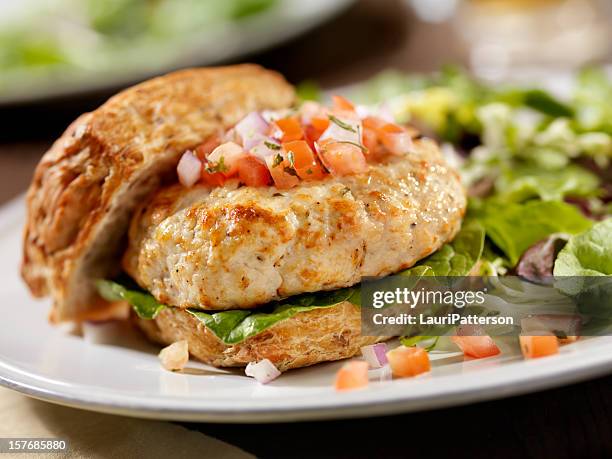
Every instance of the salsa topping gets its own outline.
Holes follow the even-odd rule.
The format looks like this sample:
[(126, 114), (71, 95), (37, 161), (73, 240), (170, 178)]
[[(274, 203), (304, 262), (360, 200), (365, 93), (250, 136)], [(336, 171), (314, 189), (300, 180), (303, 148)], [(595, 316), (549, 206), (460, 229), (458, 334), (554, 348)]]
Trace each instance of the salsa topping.
[(298, 185), (302, 181), (321, 180), (328, 176), (341, 176), (366, 172), (369, 163), (379, 161), (387, 155), (403, 155), (412, 151), (412, 132), (405, 127), (394, 123), (386, 113), (372, 113), (365, 107), (356, 107), (348, 100), (340, 96), (333, 96), (331, 109), (315, 102), (306, 102), (296, 110), (251, 112), (222, 136), (212, 136), (194, 150), (185, 152), (177, 168), (179, 180), (187, 188), (199, 182), (211, 186), (223, 186), (227, 180), (237, 179), (246, 186), (266, 186), (273, 185), (280, 189), (288, 189)]

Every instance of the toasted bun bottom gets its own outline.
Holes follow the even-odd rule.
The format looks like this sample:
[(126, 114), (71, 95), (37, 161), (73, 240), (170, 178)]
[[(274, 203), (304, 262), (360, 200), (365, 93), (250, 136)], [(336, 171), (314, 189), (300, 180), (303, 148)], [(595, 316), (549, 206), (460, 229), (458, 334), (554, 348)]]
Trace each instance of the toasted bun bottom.
[(163, 309), (154, 320), (137, 319), (137, 324), (151, 340), (165, 345), (182, 340), (188, 340), (190, 354), (195, 358), (205, 363), (218, 367), (238, 367), (267, 358), (281, 371), (303, 367), (326, 361), (333, 361), (352, 357), (360, 352), (360, 347), (389, 339), (385, 337), (361, 336), (361, 319), (359, 307), (345, 301), (334, 306), (297, 314), (291, 318), (281, 321), (259, 334), (235, 345), (227, 345), (222, 342), (201, 322), (186, 311), (176, 308)]

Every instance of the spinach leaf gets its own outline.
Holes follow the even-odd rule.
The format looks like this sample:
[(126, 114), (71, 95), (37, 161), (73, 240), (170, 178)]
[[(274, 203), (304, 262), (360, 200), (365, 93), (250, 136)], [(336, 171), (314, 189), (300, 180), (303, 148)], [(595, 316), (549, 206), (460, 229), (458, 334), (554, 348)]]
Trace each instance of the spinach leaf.
[[(232, 310), (215, 312), (211, 313), (193, 309), (185, 310), (204, 324), (225, 344), (237, 344), (262, 332), (282, 320), (288, 319), (296, 314), (313, 310), (319, 308), (331, 307), (349, 299), (355, 294), (355, 288), (345, 288), (328, 292), (309, 293), (296, 296), (272, 303), (256, 310)], [(100, 295), (109, 301), (115, 301), (124, 300), (131, 304), (138, 316), (143, 319), (153, 319), (167, 306), (158, 302), (151, 294), (139, 290), (128, 288), (119, 283), (107, 280), (98, 280), (96, 284)]]
[(479, 261), (483, 251), (484, 246), (485, 232), (481, 224), (474, 220), (466, 220), (463, 225), (460, 231), (452, 242), (446, 244), (433, 254), (426, 258), (420, 261), (413, 267), (399, 273), (398, 274), (406, 276), (436, 276), (440, 277), (453, 276), (466, 276), (474, 267)]
[(259, 312), (243, 310), (224, 311), (210, 314), (199, 310), (189, 309), (188, 312), (198, 319), (212, 331), (222, 341), (226, 344), (237, 344), (264, 331), (279, 322), (292, 317), (296, 314), (311, 311), (318, 308), (331, 307), (349, 299), (354, 289), (347, 288), (330, 292), (320, 292), (312, 294), (304, 294), (278, 302), (273, 303), (271, 310), (267, 312)]
[(129, 303), (140, 318), (149, 320), (154, 318), (158, 315), (160, 311), (167, 307), (167, 306), (158, 302), (153, 296), (146, 292), (128, 288), (118, 283), (106, 280), (97, 280), (96, 285), (100, 296), (108, 301), (119, 301), (124, 300)]

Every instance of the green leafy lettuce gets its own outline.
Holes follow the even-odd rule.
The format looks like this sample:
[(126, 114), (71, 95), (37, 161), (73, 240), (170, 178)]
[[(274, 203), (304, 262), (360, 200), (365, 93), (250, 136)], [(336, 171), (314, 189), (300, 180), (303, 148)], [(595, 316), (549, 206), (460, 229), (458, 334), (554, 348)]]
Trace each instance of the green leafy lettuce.
[(503, 202), (493, 198), (482, 201), (470, 201), (470, 215), (475, 218), (484, 226), (487, 236), (508, 258), (511, 266), (515, 266), (524, 252), (532, 245), (554, 233), (579, 234), (591, 228), (593, 222), (582, 215), (576, 207), (561, 201), (541, 201), (535, 200), (522, 203)]
[(189, 308), (188, 312), (198, 319), (222, 341), (226, 344), (236, 344), (258, 334), (274, 325), (280, 321), (290, 318), (296, 314), (333, 306), (350, 299), (354, 289), (347, 288), (328, 292), (321, 292), (300, 295), (276, 302), (269, 306), (269, 312), (260, 312), (249, 310), (237, 310), (209, 313)]
[(522, 202), (534, 198), (539, 198), (545, 201), (560, 200), (567, 196), (586, 197), (595, 195), (599, 186), (599, 179), (592, 173), (577, 165), (569, 165), (561, 170), (551, 170), (529, 166), (511, 168), (501, 174), (495, 184), (495, 189), (500, 199), (508, 201)]
[(452, 242), (445, 245), (433, 254), (419, 262), (413, 267), (399, 273), (399, 275), (410, 276), (423, 276), (423, 275), (440, 277), (453, 276), (467, 276), (480, 260), (484, 246), (485, 232), (483, 227), (477, 221), (471, 220), (467, 220), (463, 225), (461, 230)]
[(554, 265), (555, 287), (575, 299), (581, 313), (591, 318), (591, 326), (604, 328), (609, 326), (612, 307), (612, 257), (612, 217), (596, 224), (589, 230), (583, 233), (572, 237), (558, 255)]
[(119, 301), (123, 300), (129, 303), (140, 318), (149, 320), (154, 318), (167, 306), (158, 302), (153, 296), (146, 292), (141, 291), (135, 287), (131, 286), (125, 286), (117, 282), (106, 280), (98, 280), (96, 284), (99, 295), (108, 301)]
[(589, 230), (581, 234), (572, 237), (558, 255), (555, 263), (553, 272), (555, 276), (601, 276), (612, 275), (612, 218), (610, 218), (596, 224)]
[[(260, 333), (282, 320), (288, 319), (296, 314), (310, 311), (319, 308), (331, 307), (349, 299), (353, 296), (355, 288), (346, 288), (328, 292), (322, 292), (303, 294), (267, 305), (261, 309), (253, 310), (233, 310), (210, 313), (193, 309), (186, 310), (199, 320), (217, 336), (225, 344), (236, 344)], [(127, 287), (117, 282), (106, 280), (97, 280), (97, 287), (101, 296), (109, 301), (126, 300), (141, 319), (154, 319), (167, 306), (159, 302), (150, 294), (131, 286)]]

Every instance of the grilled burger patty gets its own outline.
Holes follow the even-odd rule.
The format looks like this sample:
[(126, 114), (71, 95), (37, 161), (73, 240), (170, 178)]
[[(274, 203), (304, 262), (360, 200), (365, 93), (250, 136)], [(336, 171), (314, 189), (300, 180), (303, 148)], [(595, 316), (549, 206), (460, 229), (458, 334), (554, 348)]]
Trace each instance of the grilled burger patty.
[(420, 259), (434, 252), (457, 233), (466, 207), (466, 199), (457, 174), (444, 161), (437, 146), (430, 139), (415, 140), (415, 152), (371, 165), (366, 173), (302, 183), (295, 188), (280, 191), (273, 187), (239, 187), (232, 183), (212, 189), (204, 186), (189, 188), (176, 185), (163, 188), (135, 211), (129, 232), (129, 244), (123, 260), (124, 269), (159, 301), (175, 307), (213, 310), (251, 308), (281, 298), (301, 293), (335, 289), (356, 284), (365, 276), (383, 276), (411, 266)]

